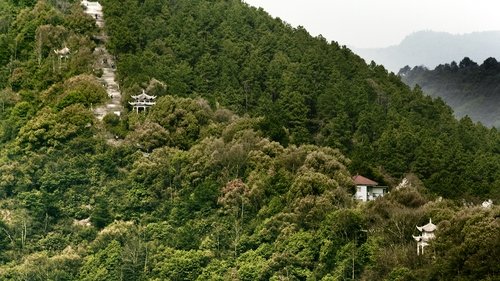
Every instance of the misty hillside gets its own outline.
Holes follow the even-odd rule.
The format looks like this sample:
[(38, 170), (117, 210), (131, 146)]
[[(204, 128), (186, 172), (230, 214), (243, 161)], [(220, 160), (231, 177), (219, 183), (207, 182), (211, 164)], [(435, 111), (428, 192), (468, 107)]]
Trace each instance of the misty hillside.
[(381, 64), (391, 71), (396, 72), (405, 65), (418, 66), (423, 65), (431, 69), (444, 62), (459, 61), (466, 56), (475, 61), (481, 62), (490, 57), (494, 57), (500, 60), (500, 31), (478, 32), (460, 35), (456, 35), (443, 32), (425, 31), (420, 31), (407, 36), (399, 45), (382, 48), (371, 49), (367, 47), (353, 50), (368, 62), (372, 60), (379, 64)]
[(449, 64), (441, 64), (432, 70), (422, 67), (417, 66), (412, 69), (408, 66), (400, 70), (399, 74), (404, 82), (413, 87), (418, 84), (425, 93), (433, 97), (440, 97), (453, 108), (457, 117), (461, 118), (467, 115), (475, 122), (480, 122), (486, 126), (494, 126), (500, 129), (500, 63), (494, 58), (489, 58), (480, 65), (466, 57), (458, 65), (455, 61)]
[[(491, 280), (500, 275), (500, 220), (500, 132), (473, 123), (467, 118), (456, 121), (448, 105), (404, 84), (398, 76), (373, 63), (368, 65), (348, 48), (310, 36), (304, 28), (294, 28), (238, 0), (103, 0), (103, 18), (99, 4), (74, 1), (0, 0), (0, 237), (0, 279), (8, 281), (30, 280), (91, 281), (194, 280), (198, 281), (253, 280)], [(381, 184), (379, 189), (392, 191), (365, 203), (354, 199), (357, 173)], [(437, 234), (419, 257), (415, 254), (417, 227), (428, 224), (432, 218)], [(147, 109), (135, 111), (129, 102), (141, 93), (147, 94)], [(481, 203), (489, 198), (493, 203), (483, 208)]]

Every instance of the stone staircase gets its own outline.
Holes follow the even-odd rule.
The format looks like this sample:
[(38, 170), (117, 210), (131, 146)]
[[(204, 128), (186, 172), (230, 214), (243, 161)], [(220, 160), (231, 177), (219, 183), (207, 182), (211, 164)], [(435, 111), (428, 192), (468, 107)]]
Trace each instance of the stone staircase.
[(105, 46), (107, 36), (103, 28), (105, 24), (103, 16), (102, 7), (99, 2), (92, 2), (84, 0), (81, 3), (84, 8), (86, 13), (93, 17), (96, 21), (96, 24), (100, 27), (101, 31), (100, 38), (104, 38), (103, 43), (98, 46), (95, 50), (94, 53), (97, 59), (95, 64), (95, 68), (102, 69), (103, 73), (99, 80), (106, 88), (109, 99), (105, 104), (93, 109), (94, 114), (97, 119), (102, 120), (104, 116), (110, 113), (120, 116), (123, 111), (123, 107), (121, 104), (121, 95), (118, 83), (116, 82), (115, 67), (115, 63), (112, 56), (110, 55)]

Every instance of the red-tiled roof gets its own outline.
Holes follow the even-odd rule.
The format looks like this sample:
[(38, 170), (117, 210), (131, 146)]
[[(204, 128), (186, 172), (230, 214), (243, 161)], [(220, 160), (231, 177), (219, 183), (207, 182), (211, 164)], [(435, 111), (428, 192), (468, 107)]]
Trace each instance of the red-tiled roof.
[(352, 178), (355, 184), (358, 185), (374, 186), (378, 185), (378, 183), (374, 181), (364, 177), (360, 175), (357, 175)]

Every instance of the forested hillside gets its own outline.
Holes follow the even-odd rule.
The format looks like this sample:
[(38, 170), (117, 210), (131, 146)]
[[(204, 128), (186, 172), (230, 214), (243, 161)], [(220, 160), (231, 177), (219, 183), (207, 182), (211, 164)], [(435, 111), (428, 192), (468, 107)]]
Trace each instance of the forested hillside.
[(459, 63), (453, 62), (438, 66), (432, 70), (419, 66), (412, 68), (408, 66), (400, 70), (399, 74), (404, 82), (413, 87), (418, 84), (425, 93), (433, 97), (440, 97), (454, 109), (455, 115), (459, 118), (468, 116), (475, 122), (480, 122), (486, 126), (500, 128), (500, 63), (494, 58), (488, 58), (480, 65), (466, 57)]
[(128, 93), (136, 93), (153, 78), (167, 84), (167, 93), (178, 96), (203, 97), (213, 105), (221, 104), (241, 114), (265, 117), (261, 128), (271, 139), (284, 145), (310, 143), (337, 148), (350, 157), (353, 162), (349, 171), (362, 173), (381, 180), (387, 176), (397, 178), (410, 171), (419, 175), (429, 189), (444, 196), (458, 198), (467, 194), (477, 196), (492, 196), (499, 191), (499, 132), (474, 125), (467, 119), (456, 122), (450, 108), (441, 100), (434, 100), (426, 96), (418, 89), (410, 90), (397, 76), (374, 64), (368, 65), (348, 49), (333, 42), (329, 43), (322, 38), (312, 38), (303, 28), (294, 29), (280, 21), (270, 18), (264, 11), (249, 7), (237, 1), (118, 1), (106, 0), (104, 5), (111, 48), (118, 58), (118, 71), (122, 87)]
[[(237, 0), (186, 0), (104, 1), (108, 49), (115, 54), (125, 105), (142, 88), (158, 97), (156, 105), (145, 113), (124, 112), (121, 116), (107, 115), (101, 123), (91, 110), (108, 99), (98, 77), (103, 74), (96, 64), (96, 46), (103, 43), (94, 19), (83, 12), (83, 7), (75, 1), (9, 0), (0, 2), (0, 280), (417, 280), (497, 280), (500, 270), (496, 257), (500, 255), (500, 210), (497, 203), (500, 196), (500, 137), (498, 131), (473, 124), (469, 119), (455, 120), (449, 107), (439, 100), (424, 96), (419, 89), (410, 90), (398, 77), (375, 64), (367, 65), (347, 48), (309, 36), (304, 29), (295, 29)], [(360, 173), (390, 186), (391, 194), (364, 204), (353, 200), (354, 185), (351, 176)], [(415, 256), (415, 226), (427, 223), (430, 217), (438, 225), (437, 238), (426, 249), (427, 255)], [(486, 209), (476, 204), (490, 197), (496, 205)], [(71, 50), (67, 58), (56, 55), (54, 51), (66, 46)], [(405, 176), (411, 184), (397, 191), (394, 187)]]

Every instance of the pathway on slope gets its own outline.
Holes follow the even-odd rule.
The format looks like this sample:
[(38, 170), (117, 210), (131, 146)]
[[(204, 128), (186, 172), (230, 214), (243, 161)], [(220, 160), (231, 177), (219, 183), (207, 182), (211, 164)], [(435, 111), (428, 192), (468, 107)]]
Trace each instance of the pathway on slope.
[(123, 111), (123, 108), (121, 104), (121, 94), (119, 90), (119, 86), (115, 79), (115, 63), (112, 56), (109, 53), (105, 47), (107, 36), (104, 30), (104, 22), (102, 8), (99, 2), (92, 2), (84, 0), (80, 3), (85, 7), (85, 12), (94, 18), (101, 31), (100, 37), (103, 43), (102, 43), (95, 49), (94, 54), (96, 55), (97, 61), (95, 65), (96, 68), (102, 69), (103, 73), (100, 80), (106, 88), (109, 99), (107, 103), (101, 106), (94, 108), (93, 112), (97, 119), (102, 120), (106, 114), (112, 113), (120, 116)]

